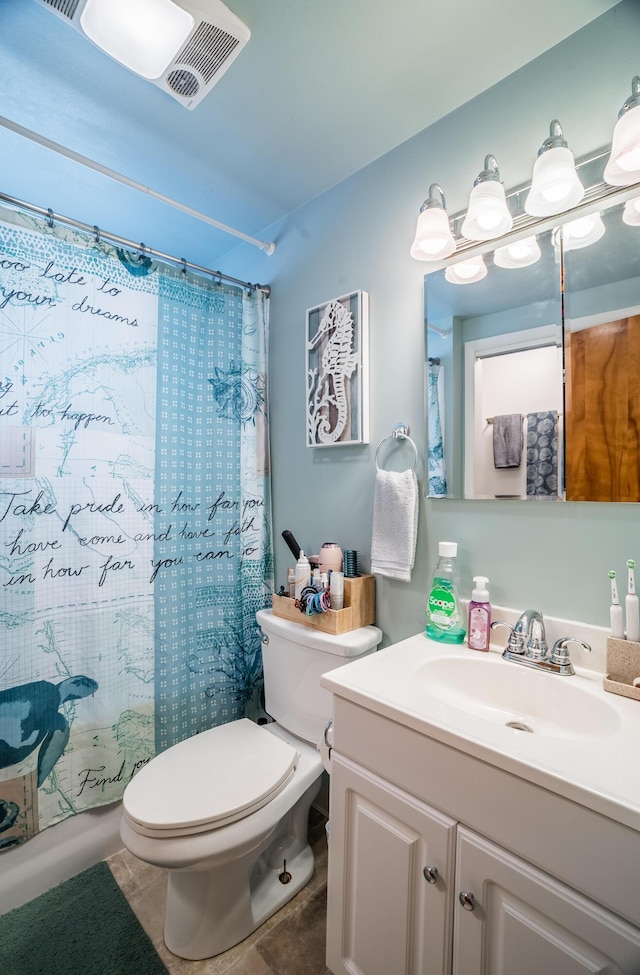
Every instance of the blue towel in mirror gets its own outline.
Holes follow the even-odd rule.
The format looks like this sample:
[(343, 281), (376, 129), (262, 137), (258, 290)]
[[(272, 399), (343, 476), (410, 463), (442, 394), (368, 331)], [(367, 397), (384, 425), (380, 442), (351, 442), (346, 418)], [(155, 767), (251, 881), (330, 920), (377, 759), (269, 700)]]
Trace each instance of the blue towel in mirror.
[(493, 445), (494, 465), (495, 469), (518, 468), (521, 464), (523, 445), (522, 414), (497, 415), (493, 419)]
[(556, 496), (558, 492), (558, 416), (556, 410), (527, 413), (527, 496)]

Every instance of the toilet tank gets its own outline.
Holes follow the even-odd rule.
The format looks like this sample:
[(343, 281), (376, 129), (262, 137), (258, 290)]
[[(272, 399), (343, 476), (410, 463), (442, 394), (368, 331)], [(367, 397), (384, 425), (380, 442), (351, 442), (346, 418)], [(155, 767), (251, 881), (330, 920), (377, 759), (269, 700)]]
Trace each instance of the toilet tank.
[(371, 625), (352, 630), (340, 635), (328, 634), (274, 615), (271, 609), (257, 611), (257, 620), (263, 635), (262, 649), (265, 691), (265, 708), (268, 714), (283, 727), (298, 737), (315, 745), (319, 742), (327, 723), (333, 715), (332, 694), (320, 686), (320, 677), (325, 673), (374, 651), (381, 641), (382, 634), (379, 628)]

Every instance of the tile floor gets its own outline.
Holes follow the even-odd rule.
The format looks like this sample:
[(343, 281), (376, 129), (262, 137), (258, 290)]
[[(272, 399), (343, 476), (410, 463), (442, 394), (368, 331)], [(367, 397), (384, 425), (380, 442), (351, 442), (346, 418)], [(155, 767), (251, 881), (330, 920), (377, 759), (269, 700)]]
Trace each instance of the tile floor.
[(166, 947), (162, 938), (166, 887), (166, 872), (138, 860), (124, 849), (106, 861), (143, 927), (153, 942), (170, 975), (330, 975), (325, 963), (327, 845), (323, 817), (313, 811), (310, 821), (310, 838), (315, 858), (315, 871), (310, 883), (276, 914), (244, 941), (214, 958), (201, 961), (189, 961), (176, 957)]

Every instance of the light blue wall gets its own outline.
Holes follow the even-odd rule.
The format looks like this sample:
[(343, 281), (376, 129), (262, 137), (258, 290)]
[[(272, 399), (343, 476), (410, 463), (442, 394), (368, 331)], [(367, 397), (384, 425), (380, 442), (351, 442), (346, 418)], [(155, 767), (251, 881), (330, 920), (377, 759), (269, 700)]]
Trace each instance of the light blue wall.
[[(304, 549), (314, 551), (323, 540), (335, 540), (360, 552), (366, 567), (369, 563), (376, 444), (403, 420), (420, 447), (426, 438), (423, 411), (423, 267), (408, 256), (418, 210), (432, 181), (444, 186), (450, 213), (465, 208), (471, 185), (489, 151), (497, 157), (507, 189), (530, 179), (534, 158), (553, 118), (558, 118), (577, 158), (610, 142), (617, 112), (630, 91), (632, 76), (640, 72), (640, 4), (626, 0), (593, 24), (269, 230), (279, 243), (271, 259), (243, 246), (232, 253), (222, 269), (250, 280), (271, 281), (271, 398), (276, 581), (283, 584), (291, 556), (279, 533), (290, 528)], [(473, 574), (489, 575), (493, 602), (518, 608), (536, 606), (548, 614), (606, 625), (608, 618), (608, 568), (623, 570), (627, 557), (640, 558), (640, 508), (636, 505), (445, 501), (422, 501), (416, 562), (410, 585), (377, 578), (378, 620), (387, 643), (401, 639), (422, 629), (425, 594), (440, 539), (458, 540), (463, 595), (468, 595)], [(359, 288), (370, 293), (371, 444), (314, 451), (305, 447), (304, 326), (307, 307)], [(452, 66), (455, 71), (455, 38), (450, 38)], [(424, 458), (419, 471), (422, 488), (425, 480)], [(318, 132), (318, 139), (332, 138), (331, 132)]]

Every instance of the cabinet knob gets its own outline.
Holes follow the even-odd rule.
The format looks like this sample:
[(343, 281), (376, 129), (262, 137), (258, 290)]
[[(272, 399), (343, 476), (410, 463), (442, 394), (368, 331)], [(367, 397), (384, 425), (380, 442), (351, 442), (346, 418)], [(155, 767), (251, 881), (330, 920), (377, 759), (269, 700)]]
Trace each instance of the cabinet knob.
[(459, 896), (459, 901), (463, 908), (468, 911), (473, 911), (476, 905), (475, 899), (473, 893), (465, 891), (461, 891), (458, 896)]
[(438, 871), (436, 867), (430, 866), (425, 866), (423, 870), (423, 875), (426, 881), (431, 884), (436, 884), (438, 876)]

